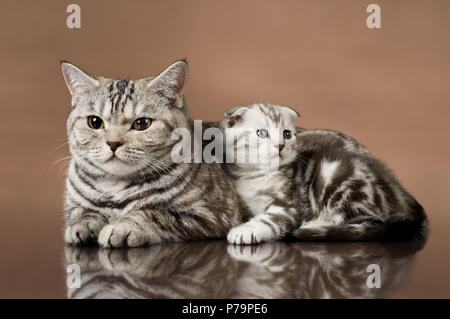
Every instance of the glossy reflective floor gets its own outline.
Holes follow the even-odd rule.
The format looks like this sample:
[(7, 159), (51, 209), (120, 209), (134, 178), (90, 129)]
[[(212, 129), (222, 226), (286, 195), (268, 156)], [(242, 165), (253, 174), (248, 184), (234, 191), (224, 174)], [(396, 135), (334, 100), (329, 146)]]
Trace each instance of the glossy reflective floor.
[[(105, 250), (107, 249), (66, 247), (65, 252), (66, 265), (79, 265), (81, 272), (81, 286), (67, 290), (67, 298), (383, 298), (392, 297), (410, 276), (410, 269), (416, 254), (424, 244), (421, 239), (407, 242), (391, 243), (323, 243), (277, 242), (256, 246), (231, 246), (222, 241), (155, 245), (147, 248)], [(380, 274), (380, 288), (373, 287), (374, 277), (370, 277), (374, 272), (368, 265), (379, 265)], [(69, 286), (72, 281), (74, 273), (70, 272), (68, 276)]]
[[(266, 1), (256, 0), (236, 1), (176, 0), (164, 1), (78, 0), (82, 13), (82, 29), (72, 30), (65, 26), (67, 1), (24, 1), (2, 0), (0, 14), (0, 60), (2, 64), (0, 80), (0, 133), (2, 137), (0, 166), (0, 298), (78, 298), (108, 296), (146, 297), (193, 296), (220, 297), (268, 296), (279, 297), (335, 297), (450, 298), (450, 124), (450, 18), (450, 0), (376, 1), (382, 8), (382, 29), (372, 30), (366, 27), (368, 1), (300, 0)], [(138, 78), (156, 74), (174, 61), (187, 56), (190, 69), (185, 95), (193, 119), (220, 120), (225, 110), (235, 105), (264, 101), (292, 106), (302, 114), (296, 123), (302, 127), (335, 129), (356, 138), (392, 169), (401, 182), (425, 208), (430, 220), (430, 235), (423, 249), (416, 243), (391, 244), (373, 243), (275, 243), (255, 248), (234, 249), (221, 242), (213, 242), (158, 245), (143, 249), (102, 251), (92, 248), (64, 248), (62, 207), (65, 171), (68, 163), (65, 126), (70, 107), (70, 96), (61, 74), (59, 60), (68, 60), (93, 73), (116, 78)], [(66, 264), (80, 264), (82, 285), (80, 289), (67, 290)], [(382, 288), (369, 289), (366, 284), (368, 264), (380, 264)]]

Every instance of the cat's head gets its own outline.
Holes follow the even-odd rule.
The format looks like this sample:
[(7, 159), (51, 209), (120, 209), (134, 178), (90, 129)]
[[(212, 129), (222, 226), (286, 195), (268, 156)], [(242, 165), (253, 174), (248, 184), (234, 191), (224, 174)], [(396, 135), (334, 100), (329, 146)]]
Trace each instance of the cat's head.
[(171, 140), (171, 134), (175, 127), (189, 128), (187, 111), (184, 103), (183, 92), (187, 78), (188, 66), (184, 59), (173, 64), (156, 77), (150, 77), (136, 80), (126, 79), (117, 80), (89, 75), (77, 67), (67, 62), (61, 64), (63, 75), (72, 97), (72, 108), (67, 123), (67, 129), (70, 151), (75, 161), (96, 173), (102, 172), (106, 175), (121, 177), (151, 170), (160, 170), (166, 168), (170, 162), (170, 152), (176, 141)]
[(262, 169), (275, 169), (280, 166), (288, 164), (294, 161), (296, 157), (296, 131), (294, 119), (299, 116), (297, 112), (289, 107), (263, 103), (257, 103), (247, 106), (237, 106), (225, 112), (225, 116), (220, 125), (225, 134), (225, 144), (227, 157), (230, 151), (237, 155), (235, 159), (238, 164), (243, 162), (239, 160), (238, 154), (247, 154), (245, 158), (246, 163)]

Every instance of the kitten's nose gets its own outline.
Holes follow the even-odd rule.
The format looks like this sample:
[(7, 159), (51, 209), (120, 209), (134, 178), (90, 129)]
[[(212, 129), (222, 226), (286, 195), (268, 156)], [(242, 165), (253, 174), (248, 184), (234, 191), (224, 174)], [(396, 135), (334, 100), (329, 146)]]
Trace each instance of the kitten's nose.
[(278, 148), (279, 146), (279, 151), (280, 153), (283, 149), (285, 145), (283, 144), (279, 144)]
[(122, 145), (124, 144), (122, 142), (114, 141), (107, 141), (106, 143), (108, 144), (113, 152), (115, 152), (117, 148), (121, 146)]

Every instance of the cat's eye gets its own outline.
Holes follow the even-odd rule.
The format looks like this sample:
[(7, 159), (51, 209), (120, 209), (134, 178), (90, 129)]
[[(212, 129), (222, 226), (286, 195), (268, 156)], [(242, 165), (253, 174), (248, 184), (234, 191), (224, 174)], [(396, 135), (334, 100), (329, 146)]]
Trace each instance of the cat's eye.
[(289, 130), (284, 130), (283, 133), (283, 137), (286, 139), (291, 139), (292, 135), (291, 131)]
[(258, 129), (256, 132), (257, 136), (261, 138), (267, 138), (268, 136), (268, 131), (265, 129)]
[(137, 118), (132, 125), (132, 128), (136, 130), (141, 131), (145, 130), (150, 127), (151, 123), (152, 123), (152, 119), (148, 118)]
[(100, 117), (96, 116), (89, 116), (87, 119), (88, 125), (90, 128), (95, 129), (100, 129), (104, 128), (104, 123), (102, 119)]

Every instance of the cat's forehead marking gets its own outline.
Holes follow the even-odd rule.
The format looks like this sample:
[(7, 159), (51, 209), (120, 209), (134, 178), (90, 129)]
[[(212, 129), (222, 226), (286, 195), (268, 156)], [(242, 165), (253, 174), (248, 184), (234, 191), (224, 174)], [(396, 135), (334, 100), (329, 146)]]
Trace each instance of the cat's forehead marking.
[(290, 117), (285, 115), (281, 119), (281, 127), (285, 128), (289, 128), (290, 127), (295, 126), (293, 118)]
[(126, 78), (127, 79), (122, 79), (111, 82), (108, 87), (109, 94), (109, 98), (111, 105), (111, 114), (119, 111), (123, 112), (126, 105), (128, 101), (133, 101), (133, 97), (135, 90), (135, 84), (133, 80)]
[(280, 123), (283, 117), (282, 116), (280, 111), (275, 107), (271, 105), (263, 104), (258, 104), (255, 106), (257, 106), (256, 110), (260, 112), (264, 117), (264, 119), (266, 123), (267, 124), (265, 125), (278, 127), (278, 126), (283, 123)]
[(101, 113), (102, 108), (102, 104), (101, 100), (96, 99), (92, 101), (91, 100), (90, 104), (95, 112), (99, 114)]
[(263, 114), (269, 119), (275, 123), (279, 123), (281, 117), (280, 113), (278, 109), (270, 105), (264, 104), (258, 104), (258, 107), (261, 113)]
[(128, 100), (123, 107), (123, 114), (127, 120), (132, 119), (134, 116), (134, 110), (135, 108), (131, 100)]

